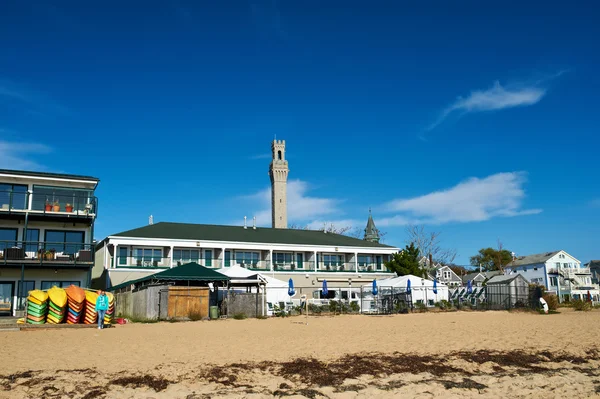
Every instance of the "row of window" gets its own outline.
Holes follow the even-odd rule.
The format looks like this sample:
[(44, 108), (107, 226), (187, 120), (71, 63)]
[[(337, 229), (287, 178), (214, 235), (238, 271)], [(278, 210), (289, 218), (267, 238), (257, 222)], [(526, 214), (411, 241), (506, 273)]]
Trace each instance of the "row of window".
[[(83, 249), (84, 239), (84, 231), (78, 231), (50, 230), (45, 230), (44, 239), (44, 244), (39, 244), (40, 238), (40, 229), (27, 229), (25, 241), (32, 243), (25, 245), (25, 252), (37, 252), (38, 249), (43, 248), (49, 251), (53, 249), (57, 252), (61, 252), (65, 254), (73, 254)], [(19, 246), (18, 239), (18, 229), (14, 228), (0, 228), (0, 250), (15, 246)]]
[[(570, 268), (577, 267), (577, 264), (575, 263), (562, 263), (563, 268)], [(556, 262), (555, 265), (558, 268), (562, 267), (560, 262)]]
[[(134, 265), (146, 267), (159, 266), (163, 259), (163, 248), (135, 248), (131, 249), (131, 262), (128, 258), (130, 249), (124, 246), (119, 248), (118, 259), (118, 266), (127, 266)], [(173, 262), (177, 265), (192, 262), (198, 262), (204, 258), (204, 266), (212, 266), (213, 254), (213, 250), (209, 249), (202, 250), (190, 249), (173, 249)], [(274, 265), (289, 265), (293, 264), (301, 270), (304, 266), (304, 253), (278, 252), (273, 252), (273, 259)], [(253, 251), (235, 251), (235, 263), (247, 266), (256, 267), (260, 261), (260, 253)], [(358, 259), (359, 266), (374, 266), (378, 269), (382, 268), (382, 256), (360, 255)], [(345, 255), (338, 254), (332, 255), (326, 254), (321, 257), (323, 266), (342, 266), (345, 262)], [(224, 258), (224, 266), (227, 267), (231, 266), (231, 251), (225, 251)]]
[[(65, 188), (33, 185), (32, 210), (44, 211), (46, 205), (58, 203), (64, 212), (66, 203), (72, 204), (74, 211), (84, 210), (86, 205), (92, 201), (93, 195), (93, 191), (85, 189)], [(0, 205), (10, 205), (11, 208), (21, 210), (29, 208), (27, 192), (28, 186), (24, 185), (4, 183), (0, 183)]]

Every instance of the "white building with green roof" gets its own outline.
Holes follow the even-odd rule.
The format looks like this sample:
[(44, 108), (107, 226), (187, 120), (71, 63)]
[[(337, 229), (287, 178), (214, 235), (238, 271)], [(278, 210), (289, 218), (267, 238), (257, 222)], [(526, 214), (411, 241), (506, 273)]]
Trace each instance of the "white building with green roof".
[(296, 285), (320, 287), (324, 278), (333, 287), (346, 287), (354, 282), (355, 287), (373, 280), (393, 276), (383, 264), (400, 248), (378, 243), (378, 235), (373, 239), (374, 222), (370, 216), (364, 240), (320, 230), (311, 230), (268, 228), (252, 226), (233, 226), (161, 222), (108, 236), (97, 245), (93, 276), (95, 287), (109, 287), (190, 262), (214, 269), (220, 269), (238, 265), (286, 281), (292, 277)]

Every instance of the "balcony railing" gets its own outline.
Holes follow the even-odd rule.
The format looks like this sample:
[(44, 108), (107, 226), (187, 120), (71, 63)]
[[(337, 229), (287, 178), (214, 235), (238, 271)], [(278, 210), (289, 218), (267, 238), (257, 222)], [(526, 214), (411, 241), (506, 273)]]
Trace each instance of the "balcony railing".
[(0, 191), (0, 212), (16, 213), (28, 211), (34, 213), (53, 215), (84, 216), (93, 216), (97, 214), (97, 197), (88, 195), (72, 194), (52, 194), (36, 192), (24, 192)]
[(549, 268), (548, 271), (549, 274), (557, 274), (561, 273), (565, 276), (578, 275), (588, 275), (592, 274), (590, 268), (582, 267), (584, 268), (564, 268), (560, 267), (562, 268)]
[(40, 264), (44, 265), (71, 264), (75, 265), (80, 264), (89, 265), (93, 263), (93, 245), (89, 244), (70, 242), (19, 241), (0, 241), (0, 264)]

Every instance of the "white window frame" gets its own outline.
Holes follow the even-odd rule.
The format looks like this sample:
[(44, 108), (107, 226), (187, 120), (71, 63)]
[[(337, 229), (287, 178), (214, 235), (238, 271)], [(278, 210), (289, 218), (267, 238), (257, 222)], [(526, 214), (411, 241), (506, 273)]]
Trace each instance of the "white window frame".
[[(146, 250), (152, 250), (152, 254), (151, 259), (152, 264), (149, 266), (136, 266), (139, 267), (146, 267), (150, 268), (154, 267), (165, 267), (161, 265), (164, 258), (164, 251), (163, 253), (164, 248), (160, 247), (154, 247), (139, 246), (135, 247), (132, 247), (132, 254), (131, 259), (137, 264), (138, 260), (140, 260), (137, 253), (137, 249)], [(154, 259), (155, 258), (154, 254), (154, 250), (160, 250), (160, 258), (156, 266), (153, 265)], [(144, 259), (147, 256), (143, 255), (142, 256), (141, 262), (144, 263)]]

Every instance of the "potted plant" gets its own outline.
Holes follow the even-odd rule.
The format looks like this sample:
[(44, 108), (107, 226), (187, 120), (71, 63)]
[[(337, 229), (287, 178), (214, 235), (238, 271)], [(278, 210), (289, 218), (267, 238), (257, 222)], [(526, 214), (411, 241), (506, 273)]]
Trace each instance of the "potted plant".
[(72, 204), (68, 203), (65, 206), (65, 208), (66, 212), (70, 212), (69, 213), (73, 212), (73, 208)]
[(58, 200), (56, 200), (54, 201), (53, 210), (55, 212), (59, 212), (60, 210), (60, 205)]
[(45, 212), (52, 211), (52, 204), (50, 203), (48, 199), (46, 199), (45, 206), (45, 211), (47, 211)]
[(46, 250), (44, 253), (44, 259), (47, 260), (54, 260), (55, 253), (55, 249), (49, 249), (51, 250)]

